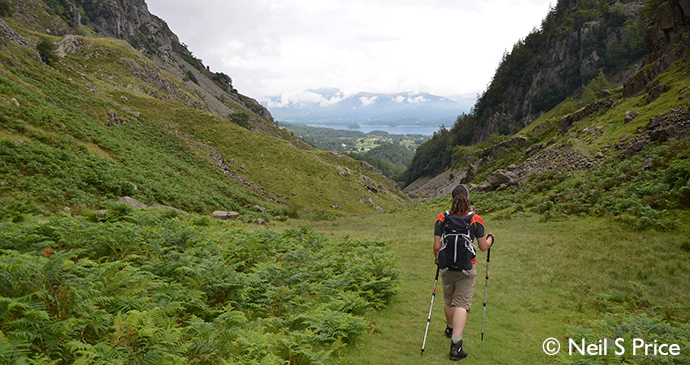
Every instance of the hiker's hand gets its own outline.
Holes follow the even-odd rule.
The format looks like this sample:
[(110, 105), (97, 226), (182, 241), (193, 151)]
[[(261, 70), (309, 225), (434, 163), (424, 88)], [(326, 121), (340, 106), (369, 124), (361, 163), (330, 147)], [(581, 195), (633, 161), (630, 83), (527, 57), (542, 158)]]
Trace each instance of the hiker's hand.
[(494, 238), (493, 234), (489, 233), (487, 236), (487, 240), (488, 242), (489, 238), (491, 239), (489, 243), (490, 243), (490, 247), (493, 246), (494, 240), (495, 242), (495, 236)]

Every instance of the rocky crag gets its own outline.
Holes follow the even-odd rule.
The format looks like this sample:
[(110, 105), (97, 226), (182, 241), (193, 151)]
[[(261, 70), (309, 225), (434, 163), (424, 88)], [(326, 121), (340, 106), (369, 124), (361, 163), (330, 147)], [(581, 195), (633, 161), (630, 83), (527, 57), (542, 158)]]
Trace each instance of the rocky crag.
[[(91, 31), (99, 36), (124, 40), (153, 61), (153, 68), (147, 68), (144, 64), (129, 60), (122, 60), (128, 63), (133, 74), (145, 81), (165, 89), (166, 93), (157, 93), (146, 90), (142, 90), (151, 96), (167, 99), (178, 96), (175, 89), (161, 76), (161, 72), (166, 72), (185, 80), (186, 86), (199, 96), (198, 100), (185, 100), (189, 106), (202, 110), (208, 111), (246, 127), (276, 137), (293, 140), (289, 134), (276, 126), (269, 111), (252, 98), (240, 94), (233, 88), (231, 77), (220, 72), (211, 72), (209, 67), (204, 65), (202, 60), (197, 59), (170, 29), (165, 21), (150, 13), (144, 0), (110, 0), (100, 1), (78, 0), (65, 0), (60, 8), (62, 15), (49, 15), (58, 12), (39, 0), (11, 0), (16, 15), (11, 18), (24, 28), (34, 29), (38, 32), (63, 37)], [(76, 38), (66, 38), (68, 42), (74, 43)]]
[[(586, 171), (600, 166), (604, 163), (614, 163), (611, 156), (618, 152), (628, 157), (641, 151), (650, 143), (683, 138), (690, 135), (690, 104), (683, 104), (690, 93), (689, 88), (673, 91), (679, 105), (650, 116), (642, 122), (638, 117), (638, 108), (652, 103), (672, 90), (661, 76), (677, 63), (690, 64), (690, 0), (669, 0), (659, 5), (646, 30), (646, 39), (650, 52), (627, 78), (618, 78), (616, 84), (623, 86), (614, 94), (608, 91), (602, 92), (595, 101), (568, 115), (534, 123), (529, 131), (519, 133), (517, 137), (484, 150), (479, 161), (462, 168), (455, 167), (434, 178), (421, 179), (404, 189), (412, 196), (428, 199), (444, 195), (455, 183), (472, 181), (472, 188), (481, 191), (511, 188), (527, 182), (532, 174), (549, 170), (568, 171)], [(613, 124), (596, 121), (608, 113), (619, 113), (620, 116), (606, 116), (607, 120), (620, 118), (623, 125), (634, 124), (636, 129), (614, 141), (609, 141), (597, 149), (587, 148), (576, 148), (577, 144), (596, 145), (598, 140), (603, 140), (606, 133), (611, 133)], [(475, 173), (501, 156), (507, 150), (522, 150), (517, 163), (495, 169), (482, 181), (473, 181)], [(490, 121), (482, 128), (482, 137), (495, 132), (496, 123)], [(639, 101), (635, 106), (621, 114), (618, 106), (634, 99)], [(552, 68), (547, 67), (537, 73), (551, 75), (552, 80), (559, 80)], [(677, 77), (686, 77), (688, 72), (680, 71)], [(554, 133), (568, 138), (553, 138)], [(451, 175), (461, 177), (454, 180), (447, 178)], [(553, 45), (553, 51), (560, 49), (558, 45)]]
[(538, 29), (516, 44), (512, 51), (506, 54), (486, 92), (481, 95), (475, 107), (481, 125), (474, 135), (473, 142), (486, 141), (490, 135), (504, 131), (516, 132), (534, 121), (569, 95), (579, 90), (601, 71), (613, 84), (620, 85), (640, 68), (640, 63), (646, 53), (644, 46), (636, 34), (641, 20), (640, 10), (644, 7), (642, 0), (608, 5), (603, 9), (593, 8), (582, 1), (567, 1), (561, 0), (549, 13)]

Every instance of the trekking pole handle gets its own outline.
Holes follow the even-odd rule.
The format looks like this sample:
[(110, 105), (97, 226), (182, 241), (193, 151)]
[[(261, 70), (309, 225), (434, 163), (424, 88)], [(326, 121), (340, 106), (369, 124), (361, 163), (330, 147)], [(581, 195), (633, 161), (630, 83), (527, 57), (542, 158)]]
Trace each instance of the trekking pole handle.
[[(495, 237), (492, 233), (488, 233), (490, 234), (487, 234), (487, 238), (490, 237), (494, 238), (492, 240), (491, 246), (495, 243)], [(490, 249), (491, 247), (489, 247), (489, 249), (487, 251), (487, 262), (489, 262), (490, 256)]]

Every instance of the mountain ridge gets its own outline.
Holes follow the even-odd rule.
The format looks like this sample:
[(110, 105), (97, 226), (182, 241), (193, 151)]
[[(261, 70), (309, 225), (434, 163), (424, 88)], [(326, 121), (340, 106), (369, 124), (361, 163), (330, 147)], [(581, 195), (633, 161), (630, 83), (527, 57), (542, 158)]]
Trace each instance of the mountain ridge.
[(318, 123), (331, 124), (336, 123), (397, 124), (433, 124), (437, 126), (442, 123), (452, 122), (458, 115), (469, 111), (469, 103), (464, 104), (448, 98), (427, 93), (406, 92), (388, 93), (359, 92), (352, 95), (346, 95), (337, 88), (322, 88), (308, 90), (290, 100), (289, 98), (276, 97), (270, 98), (264, 103), (278, 121), (303, 124), (312, 123)]

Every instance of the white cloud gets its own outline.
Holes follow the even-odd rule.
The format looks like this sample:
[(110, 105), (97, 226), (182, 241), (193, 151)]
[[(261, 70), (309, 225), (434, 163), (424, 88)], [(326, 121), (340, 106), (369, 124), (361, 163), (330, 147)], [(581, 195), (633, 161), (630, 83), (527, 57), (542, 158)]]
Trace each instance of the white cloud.
[(407, 98), (407, 101), (410, 103), (417, 103), (429, 101), (429, 99), (427, 99), (420, 95), (420, 96), (414, 98), (410, 97)]
[(378, 98), (378, 96), (374, 96), (370, 97), (360, 97), (359, 100), (361, 101), (362, 105), (363, 106), (367, 106), (373, 104)]
[(403, 97), (405, 96), (399, 95), (396, 97), (391, 99), (397, 103), (402, 103), (407, 98)]
[[(479, 2), (450, 0), (261, 0), (251, 1), (229, 0), (147, 0), (151, 12), (163, 18), (190, 50), (214, 71), (221, 71), (231, 76), (235, 87), (242, 93), (261, 100), (269, 96), (284, 95), (301, 100), (297, 95), (304, 90), (335, 86), (349, 96), (361, 91), (393, 94), (403, 91), (425, 92), (450, 97), (454, 95), (475, 94), (485, 89), (506, 49), (510, 50), (517, 40), (526, 36), (546, 16), (550, 0), (488, 0)], [(333, 102), (324, 98), (321, 102)]]
[(329, 98), (327, 98), (320, 94), (309, 91), (305, 91), (294, 94), (284, 94), (280, 96), (280, 101), (276, 101), (272, 99), (267, 100), (267, 104), (269, 108), (274, 107), (284, 107), (290, 105), (298, 107), (302, 107), (308, 104), (318, 104), (321, 106), (327, 106), (335, 104), (341, 101), (343, 98), (340, 92)]

